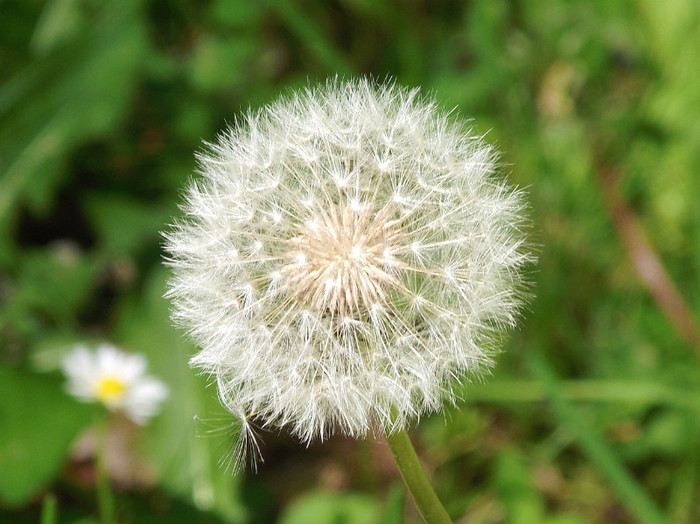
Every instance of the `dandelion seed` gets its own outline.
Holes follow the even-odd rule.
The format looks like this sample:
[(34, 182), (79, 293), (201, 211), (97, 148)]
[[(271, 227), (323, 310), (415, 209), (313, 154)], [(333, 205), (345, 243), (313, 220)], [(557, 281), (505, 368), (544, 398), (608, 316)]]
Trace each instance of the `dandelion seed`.
[[(415, 91), (366, 81), (335, 81), (294, 94), (248, 116), (199, 156), (201, 179), (190, 188), (183, 208), (186, 216), (165, 235), (173, 276), (168, 294), (173, 300), (173, 320), (186, 327), (201, 350), (190, 363), (216, 376), (220, 398), (231, 413), (242, 418), (244, 436), (235, 454), (259, 453), (247, 413), (264, 427), (285, 427), (306, 443), (337, 432), (361, 438), (376, 424), (385, 434), (405, 428), (410, 422), (456, 400), (454, 382), (487, 372), (504, 328), (515, 325), (522, 297), (521, 269), (531, 258), (523, 246), (523, 198), (494, 175), (496, 153), (461, 123)], [(230, 245), (252, 245), (254, 249), (234, 251)]]
[(109, 344), (101, 344), (94, 353), (84, 346), (78, 346), (63, 358), (62, 367), (68, 380), (66, 388), (71, 395), (84, 402), (99, 402), (112, 411), (121, 411), (136, 423), (143, 425), (160, 410), (160, 405), (168, 395), (168, 388), (160, 381), (144, 374), (146, 369), (146, 358), (141, 354), (128, 354)]

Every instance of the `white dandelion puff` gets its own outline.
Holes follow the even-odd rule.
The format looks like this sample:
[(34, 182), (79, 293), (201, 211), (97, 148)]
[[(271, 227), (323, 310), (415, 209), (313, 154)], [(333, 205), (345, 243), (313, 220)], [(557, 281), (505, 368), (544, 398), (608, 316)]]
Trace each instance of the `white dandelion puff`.
[(230, 418), (215, 418), (203, 419), (198, 416), (194, 417), (197, 435), (204, 438), (213, 437), (224, 437), (231, 444), (222, 454), (218, 462), (220, 467), (235, 474), (240, 473), (248, 464), (253, 472), (257, 472), (258, 464), (264, 462), (260, 446), (258, 442), (259, 438), (257, 429), (250, 416), (243, 413), (236, 413), (234, 421)]
[(227, 460), (222, 459), (222, 463), (234, 473), (240, 473), (248, 463), (253, 471), (257, 473), (257, 466), (259, 462), (264, 462), (258, 440), (258, 435), (254, 426), (249, 416), (243, 413), (236, 414), (238, 424), (234, 427), (233, 442), (233, 446), (230, 451)]
[(76, 347), (63, 358), (62, 365), (63, 371), (67, 378), (66, 390), (74, 397), (85, 402), (99, 402), (112, 411), (120, 411), (136, 423), (142, 425), (159, 412), (161, 403), (167, 398), (168, 388), (163, 382), (145, 374), (147, 363), (145, 357), (139, 354), (129, 354), (110, 344), (100, 344), (95, 353), (82, 345)]
[(487, 371), (504, 329), (515, 324), (523, 297), (522, 267), (532, 259), (524, 246), (523, 197), (496, 176), (496, 153), (454, 117), (440, 110), (434, 102), (393, 84), (377, 85), (367, 80), (332, 82), (291, 95), (259, 111), (252, 111), (199, 157), (201, 177), (188, 190), (183, 207), (185, 217), (165, 235), (173, 276), (169, 288), (175, 322), (186, 327), (201, 350), (190, 363), (216, 376), (220, 398), (230, 412), (242, 418), (245, 438), (237, 453), (258, 445), (245, 428), (251, 415), (263, 427), (285, 427), (305, 443), (339, 432), (355, 437), (365, 436), (374, 425), (388, 434), (456, 399), (455, 382)]

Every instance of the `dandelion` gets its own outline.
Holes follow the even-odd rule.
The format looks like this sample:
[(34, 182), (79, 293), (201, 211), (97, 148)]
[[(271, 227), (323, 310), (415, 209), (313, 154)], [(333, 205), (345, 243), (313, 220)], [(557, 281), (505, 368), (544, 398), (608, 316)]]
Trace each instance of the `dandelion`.
[(125, 415), (138, 424), (143, 425), (159, 411), (161, 402), (168, 396), (168, 389), (164, 383), (144, 374), (147, 362), (143, 355), (135, 354), (128, 354), (109, 344), (100, 344), (94, 353), (84, 346), (78, 346), (63, 359), (62, 368), (68, 380), (67, 391), (79, 400), (86, 402), (99, 402), (112, 411), (122, 411)]
[(496, 153), (464, 125), (415, 91), (364, 80), (351, 81), (331, 80), (326, 85), (288, 96), (263, 109), (250, 112), (199, 156), (200, 177), (188, 190), (183, 207), (185, 217), (165, 235), (173, 275), (169, 289), (175, 322), (186, 327), (201, 350), (190, 363), (216, 377), (220, 399), (242, 422), (244, 438), (254, 438), (247, 429), (253, 420), (265, 427), (284, 427), (306, 443), (337, 433), (363, 438), (376, 427), (388, 436), (402, 431), (413, 421), (457, 399), (455, 384), (488, 371), (504, 329), (515, 324), (522, 296), (521, 268), (531, 259), (523, 247), (523, 198), (495, 175)]

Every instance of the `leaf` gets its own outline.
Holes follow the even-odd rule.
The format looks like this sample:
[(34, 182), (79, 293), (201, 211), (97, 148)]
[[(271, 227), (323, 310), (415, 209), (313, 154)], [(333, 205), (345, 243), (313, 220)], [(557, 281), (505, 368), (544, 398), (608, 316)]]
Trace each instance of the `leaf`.
[(193, 523), (202, 524), (222, 524), (226, 522), (214, 515), (204, 513), (194, 506), (177, 499), (168, 499), (161, 494), (153, 497), (143, 497), (132, 499), (130, 506), (130, 514), (133, 515), (134, 522), (141, 524), (161, 524), (165, 522), (169, 524), (189, 524)]
[(611, 488), (615, 490), (620, 499), (634, 516), (642, 522), (655, 523), (661, 523), (666, 522), (666, 518), (655, 502), (644, 490), (630, 473), (625, 465), (604, 440), (590, 427), (586, 420), (578, 411), (564, 396), (561, 391), (558, 378), (549, 364), (540, 354), (530, 353), (527, 363), (532, 373), (545, 385), (551, 401), (554, 414), (561, 424), (574, 434), (581, 450), (592, 464), (596, 466), (609, 481)]
[(90, 193), (85, 200), (86, 213), (90, 222), (96, 231), (107, 252), (113, 255), (132, 255), (145, 246), (152, 246), (158, 244), (160, 231), (177, 210), (174, 201), (162, 204), (148, 203), (142, 203), (132, 199), (104, 193)]
[(95, 285), (96, 276), (103, 267), (102, 263), (94, 257), (81, 255), (81, 253), (70, 246), (57, 246), (28, 253), (21, 260), (21, 270), (16, 283), (17, 289), (12, 306), (30, 312), (39, 311), (50, 316), (56, 320), (69, 323), (71, 318), (86, 304)]
[(395, 483), (390, 488), (385, 501), (385, 505), (381, 520), (381, 524), (403, 524), (404, 520), (404, 516), (405, 494), (403, 486), (399, 483)]
[(32, 37), (30, 45), (37, 54), (45, 54), (56, 46), (73, 37), (75, 32), (82, 27), (84, 20), (79, 0), (49, 0), (43, 10)]
[(137, 17), (139, 2), (129, 0), (103, 6), (96, 18), (85, 25), (89, 28), (70, 44), (30, 65), (22, 72), (0, 87), (0, 167), (5, 171), (0, 180), (0, 221), (4, 220), (19, 202), (25, 201), (36, 211), (47, 207), (62, 173), (62, 164), (70, 150), (81, 142), (106, 132), (116, 124), (126, 108), (145, 45), (145, 34), (143, 25)]
[[(239, 521), (247, 515), (240, 494), (241, 477), (236, 477), (220, 463), (225, 462), (230, 446), (232, 418), (219, 404), (215, 388), (207, 387), (207, 382), (188, 367), (188, 361), (196, 349), (186, 342), (183, 334), (171, 327), (169, 316), (169, 304), (164, 298), (166, 271), (159, 269), (149, 279), (141, 297), (124, 304), (117, 323), (115, 341), (127, 348), (145, 354), (148, 358), (150, 373), (165, 381), (171, 391), (160, 415), (147, 427), (144, 439), (144, 451), (160, 471), (162, 485), (172, 492), (192, 500), (202, 510), (212, 510), (232, 521)], [(206, 422), (198, 427), (195, 423), (197, 417)]]
[(507, 509), (509, 522), (526, 524), (532, 522), (542, 522), (544, 514), (544, 502), (532, 484), (532, 474), (520, 452), (515, 449), (505, 449), (500, 452), (495, 475), (495, 489), (499, 494)]
[(264, 6), (263, 2), (231, 2), (227, 0), (214, 0), (210, 7), (210, 13), (214, 21), (227, 26), (246, 29), (257, 24), (263, 16)]
[[(225, 38), (209, 35), (199, 41), (188, 63), (190, 80), (195, 88), (204, 92), (215, 92), (219, 90), (229, 90), (239, 88), (247, 81), (250, 70), (256, 67), (260, 61), (261, 49), (258, 41), (254, 38), (245, 35)], [(226, 68), (220, 65), (226, 63)]]
[(40, 376), (18, 369), (0, 368), (0, 473), (0, 502), (10, 505), (20, 505), (26, 503), (45, 486), (50, 484), (68, 455), (70, 445), (80, 430), (91, 421), (91, 406), (78, 403), (63, 392), (60, 381), (54, 376)]
[(349, 524), (361, 524), (378, 523), (381, 512), (378, 502), (375, 498), (368, 495), (348, 493), (332, 493), (321, 491), (317, 491), (306, 494), (293, 503), (282, 516), (279, 522), (283, 524), (334, 524), (338, 523)]
[(354, 67), (342, 52), (328, 36), (323, 28), (299, 6), (295, 3), (288, 0), (269, 0), (269, 5), (287, 28), (324, 68), (342, 75), (351, 75), (354, 71)]

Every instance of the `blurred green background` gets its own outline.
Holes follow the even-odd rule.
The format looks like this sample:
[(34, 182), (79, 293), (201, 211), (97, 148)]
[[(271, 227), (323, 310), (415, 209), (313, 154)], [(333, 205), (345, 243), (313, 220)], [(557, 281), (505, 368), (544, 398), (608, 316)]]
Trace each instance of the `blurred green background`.
[(247, 107), (263, 105), (289, 89), (333, 75), (371, 74), (430, 91), (446, 109), (454, 107), (503, 152), (502, 161), (512, 183), (528, 188), (539, 265), (530, 271), (536, 296), (488, 382), (464, 386), (464, 404), (422, 421), (412, 436), (438, 493), (455, 519), (467, 523), (555, 523), (700, 522), (700, 334), (700, 4), (695, 0), (566, 1), (290, 0), (0, 0), (0, 522), (33, 522), (55, 501), (60, 522), (96, 522), (94, 462), (83, 433), (92, 421), (92, 409), (67, 397), (57, 363), (75, 343), (107, 341), (149, 356), (149, 371), (168, 383), (172, 392), (161, 415), (142, 430), (117, 417), (110, 428), (108, 460), (121, 522), (331, 524), (400, 523), (420, 520), (404, 493), (385, 443), (337, 438), (307, 449), (284, 435), (264, 434), (264, 462), (257, 475), (232, 476), (225, 466), (234, 431), (231, 418), (218, 406), (214, 389), (186, 366), (195, 349), (169, 324), (159, 233), (178, 212), (179, 192), (193, 175), (196, 152)]

